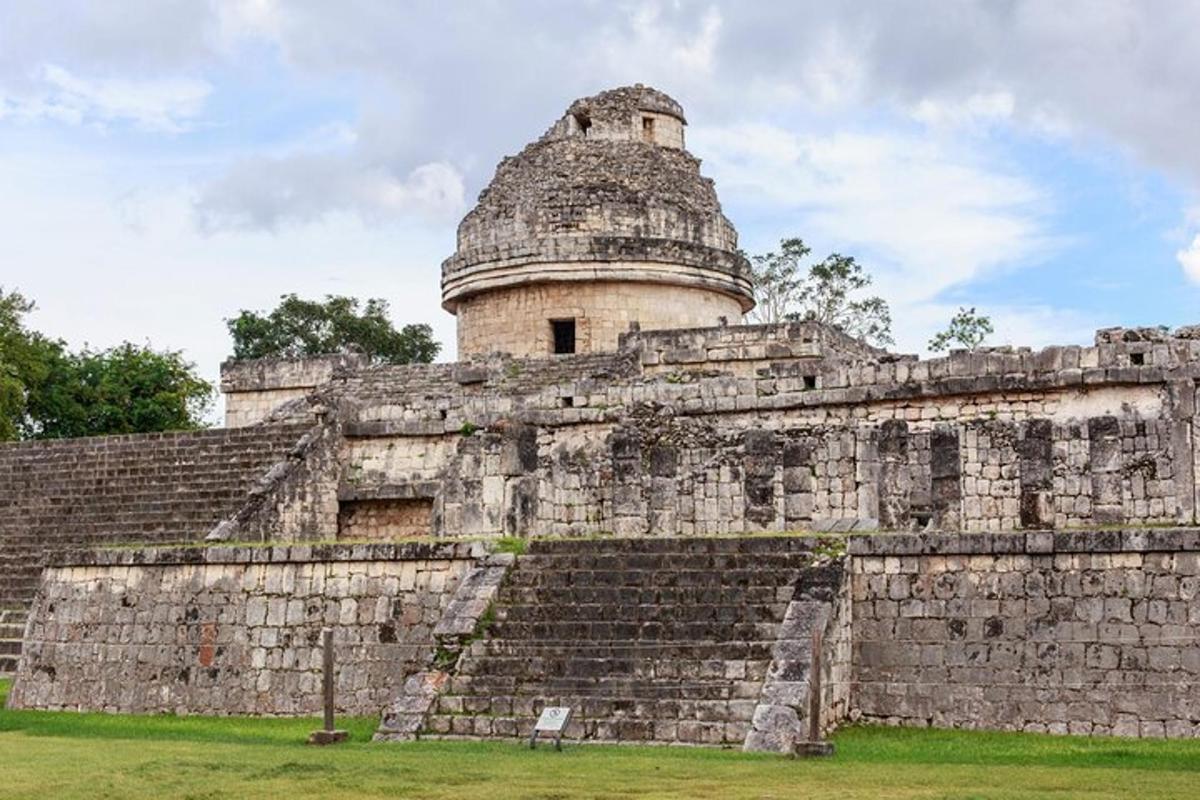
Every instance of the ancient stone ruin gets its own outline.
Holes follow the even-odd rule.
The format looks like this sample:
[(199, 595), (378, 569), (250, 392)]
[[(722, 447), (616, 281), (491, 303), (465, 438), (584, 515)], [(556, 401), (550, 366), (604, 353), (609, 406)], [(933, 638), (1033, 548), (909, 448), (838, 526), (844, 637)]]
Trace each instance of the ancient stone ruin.
[(579, 100), (537, 141), (504, 162), (458, 230), (458, 249), (442, 266), (443, 305), (458, 316), (460, 362), (382, 367), (351, 354), (298, 361), (227, 362), (222, 369), (227, 429), (0, 446), (0, 635), (0, 658), (20, 659), (10, 703), (17, 707), (149, 712), (311, 714), (320, 707), (320, 629), (332, 626), (339, 651), (339, 712), (381, 714), (379, 738), (525, 736), (543, 705), (574, 708), (569, 740), (686, 742), (788, 752), (807, 736), (814, 630), (821, 633), (820, 725), (827, 730), (850, 718), (905, 724), (1147, 736), (1200, 735), (1200, 548), (1196, 388), (1200, 375), (1200, 328), (1099, 330), (1092, 347), (988, 348), (927, 360), (881, 351), (820, 323), (737, 324), (753, 301), (746, 263), (699, 162), (684, 149), (684, 111), (663, 93), (638, 85)]

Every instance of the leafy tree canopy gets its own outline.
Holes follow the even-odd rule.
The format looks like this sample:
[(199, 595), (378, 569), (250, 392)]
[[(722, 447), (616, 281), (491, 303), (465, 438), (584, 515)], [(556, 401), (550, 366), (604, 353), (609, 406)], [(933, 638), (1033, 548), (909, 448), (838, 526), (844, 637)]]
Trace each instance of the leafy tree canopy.
[(813, 320), (833, 326), (850, 335), (877, 346), (892, 344), (890, 310), (886, 301), (877, 296), (862, 296), (874, 280), (854, 258), (835, 253), (804, 268), (804, 261), (811, 251), (799, 237), (781, 240), (780, 250), (750, 257), (757, 304), (752, 316), (756, 321), (772, 323), (787, 320)]
[(214, 398), (214, 387), (194, 374), (194, 367), (177, 351), (156, 351), (149, 347), (125, 343), (107, 350), (95, 351), (86, 349), (74, 354), (65, 353), (51, 362), (50, 375), (42, 387), (29, 398), (28, 411), (31, 433), (38, 438), (55, 438), (194, 429), (205, 427), (204, 417)]
[(16, 291), (7, 293), (0, 289), (0, 439), (29, 438), (54, 438), (203, 428), (205, 414), (214, 398), (214, 386), (195, 375), (194, 368), (179, 352), (163, 351), (127, 343), (107, 350), (70, 352), (61, 340), (52, 340), (24, 326), (24, 317), (35, 306)]
[(929, 342), (929, 349), (935, 352), (947, 350), (956, 345), (972, 351), (982, 345), (986, 338), (994, 332), (993, 324), (989, 316), (977, 314), (975, 306), (969, 309), (961, 307), (951, 319), (946, 329), (934, 335)]
[(440, 344), (433, 340), (430, 325), (411, 324), (397, 330), (389, 318), (387, 301), (376, 298), (368, 299), (361, 311), (358, 299), (340, 296), (327, 296), (323, 302), (305, 300), (288, 293), (273, 311), (265, 315), (245, 310), (226, 322), (234, 343), (234, 357), (240, 359), (271, 357), (300, 357), (351, 352), (360, 352), (379, 362), (397, 364), (432, 361), (440, 349)]

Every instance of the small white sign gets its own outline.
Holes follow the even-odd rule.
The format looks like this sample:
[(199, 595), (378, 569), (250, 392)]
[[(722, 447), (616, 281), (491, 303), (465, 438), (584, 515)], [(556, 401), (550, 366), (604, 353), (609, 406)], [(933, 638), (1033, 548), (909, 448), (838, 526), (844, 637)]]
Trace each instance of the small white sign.
[(535, 726), (535, 731), (559, 733), (565, 728), (569, 721), (571, 714), (571, 707), (545, 707), (542, 711)]

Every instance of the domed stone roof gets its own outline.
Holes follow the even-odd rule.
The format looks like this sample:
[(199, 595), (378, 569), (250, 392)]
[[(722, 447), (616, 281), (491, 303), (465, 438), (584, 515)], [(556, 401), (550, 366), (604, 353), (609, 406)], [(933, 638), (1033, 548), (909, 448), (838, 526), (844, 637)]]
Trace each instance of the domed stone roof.
[(735, 297), (745, 311), (753, 306), (748, 263), (737, 251), (737, 233), (722, 212), (712, 181), (700, 175), (700, 162), (683, 148), (684, 111), (672, 98), (657, 90), (639, 85), (610, 90), (578, 101), (542, 137), (499, 164), (495, 176), (458, 227), (458, 251), (443, 263), (443, 305), (453, 312), (461, 299), (480, 291), (541, 281), (604, 280), (680, 283), (710, 288)]

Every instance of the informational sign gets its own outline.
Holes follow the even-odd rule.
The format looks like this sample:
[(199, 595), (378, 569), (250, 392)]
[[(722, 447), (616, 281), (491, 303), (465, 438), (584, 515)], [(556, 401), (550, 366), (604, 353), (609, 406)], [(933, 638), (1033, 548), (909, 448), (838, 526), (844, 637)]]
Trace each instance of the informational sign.
[(562, 731), (566, 726), (571, 715), (571, 709), (568, 707), (547, 707), (542, 710), (535, 727), (539, 732), (554, 733)]
[(530, 748), (536, 747), (537, 738), (539, 733), (554, 734), (556, 749), (561, 750), (561, 738), (570, 720), (572, 712), (571, 707), (544, 707), (535, 725), (530, 738)]

